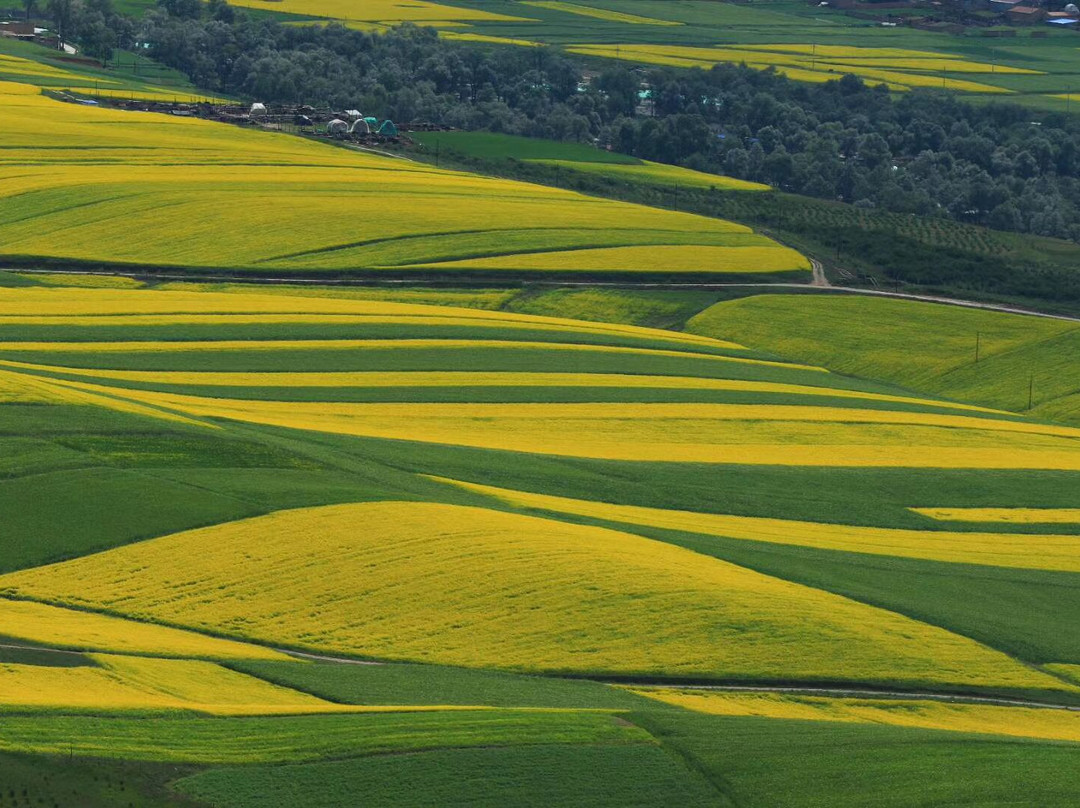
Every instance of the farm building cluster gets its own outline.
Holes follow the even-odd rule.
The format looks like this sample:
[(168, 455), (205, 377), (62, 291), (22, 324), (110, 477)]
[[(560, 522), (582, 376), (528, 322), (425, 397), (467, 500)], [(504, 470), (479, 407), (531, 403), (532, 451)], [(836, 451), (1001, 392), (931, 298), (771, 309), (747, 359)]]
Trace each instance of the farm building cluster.
[(257, 126), (263, 128), (332, 139), (374, 143), (399, 142), (407, 140), (406, 132), (443, 130), (448, 127), (417, 121), (399, 125), (392, 120), (363, 115), (358, 109), (334, 110), (328, 108), (318, 109), (309, 105), (274, 105), (258, 102), (248, 105), (209, 103), (193, 103), (100, 97), (92, 100), (61, 93), (60, 99), (76, 103), (92, 103), (130, 110), (162, 113), (186, 117), (194, 117), (242, 126)]

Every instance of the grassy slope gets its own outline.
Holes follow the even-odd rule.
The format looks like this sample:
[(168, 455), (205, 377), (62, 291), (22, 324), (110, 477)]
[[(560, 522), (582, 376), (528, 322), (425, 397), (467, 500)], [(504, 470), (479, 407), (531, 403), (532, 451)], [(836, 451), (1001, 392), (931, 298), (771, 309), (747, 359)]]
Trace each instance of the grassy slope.
[(692, 757), (737, 805), (782, 808), (836, 808), (865, 806), (869, 797), (879, 808), (929, 808), (942, 805), (1023, 806), (1067, 805), (1078, 787), (1075, 744), (1040, 743), (926, 730), (761, 718), (727, 718), (687, 713), (666, 713), (635, 716), (667, 745)]
[(740, 339), (758, 348), (804, 361), (820, 363), (842, 373), (878, 379), (935, 395), (1016, 411), (1027, 411), (1030, 391), (1035, 416), (1075, 418), (1071, 397), (1075, 394), (1080, 324), (908, 301), (832, 296), (813, 297), (759, 296), (724, 303), (705, 311), (690, 320), (687, 328), (696, 333)]
[(673, 805), (702, 808), (724, 805), (708, 780), (656, 746), (630, 746), (553, 746), (547, 747), (432, 751), (415, 755), (387, 756), (307, 765), (221, 769), (181, 780), (175, 788), (225, 808), (286, 808), (300, 804), (320, 808), (343, 805), (362, 793), (367, 804), (419, 808), (432, 805), (485, 808), (499, 808), (511, 804), (528, 808), (555, 808), (587, 805), (593, 808), (662, 808)]
[(36, 805), (56, 806), (77, 805), (81, 808), (114, 808), (119, 805), (135, 808), (179, 808), (205, 804), (170, 792), (167, 785), (170, 781), (190, 773), (192, 768), (166, 764), (120, 761), (92, 760), (4, 753), (0, 755), (0, 806), (9, 807)]

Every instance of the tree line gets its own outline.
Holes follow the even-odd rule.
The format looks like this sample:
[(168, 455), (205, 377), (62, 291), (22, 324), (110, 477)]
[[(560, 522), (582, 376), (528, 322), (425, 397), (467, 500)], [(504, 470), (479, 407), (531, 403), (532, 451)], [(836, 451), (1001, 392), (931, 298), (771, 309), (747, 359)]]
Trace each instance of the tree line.
[(63, 23), (77, 40), (94, 42), (97, 52), (109, 45), (99, 22), (110, 28), (117, 47), (132, 47), (183, 73), (203, 90), (272, 102), (325, 104), (401, 121), (425, 120), (460, 128), (602, 144), (638, 157), (767, 183), (791, 192), (889, 211), (946, 217), (996, 228), (1080, 240), (1080, 121), (1065, 114), (1041, 112), (1001, 101), (975, 105), (944, 91), (915, 90), (896, 97), (849, 74), (826, 84), (801, 84), (776, 73), (727, 64), (701, 69), (638, 68), (567, 55), (554, 49), (484, 46), (440, 40), (433, 30), (406, 24), (384, 33), (360, 32), (340, 26), (286, 26), (232, 7), (223, 0), (161, 0), (137, 22), (112, 12), (109, 0), (48, 0), (49, 14), (67, 13)]

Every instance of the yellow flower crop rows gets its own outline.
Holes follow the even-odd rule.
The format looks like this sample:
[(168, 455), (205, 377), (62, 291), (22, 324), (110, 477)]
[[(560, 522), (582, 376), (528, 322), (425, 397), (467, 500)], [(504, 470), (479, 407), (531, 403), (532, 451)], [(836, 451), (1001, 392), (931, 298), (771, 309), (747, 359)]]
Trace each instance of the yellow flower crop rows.
[(742, 63), (758, 69), (773, 68), (795, 80), (817, 82), (830, 80), (848, 73), (867, 79), (871, 83), (883, 83), (895, 90), (905, 90), (914, 87), (937, 87), (975, 93), (1010, 93), (1008, 89), (988, 84), (949, 77), (947, 73), (1014, 74), (1038, 74), (1039, 71), (1009, 66), (974, 62), (958, 57), (929, 52), (849, 47), (798, 45), (721, 46), (713, 48), (661, 45), (623, 44), (615, 45), (584, 44), (568, 47), (570, 52), (632, 61), (684, 67), (710, 67), (719, 63)]
[(130, 710), (188, 710), (216, 715), (248, 715), (338, 712), (356, 712), (364, 709), (330, 703), (310, 695), (274, 685), (206, 661), (128, 657), (99, 654), (92, 657), (101, 667), (51, 667), (0, 663), (0, 711), (33, 708), (63, 710), (123, 711)]
[(1080, 508), (911, 508), (912, 511), (937, 520), (947, 521), (1018, 524), (1080, 524)]
[(9, 403), (64, 403), (70, 400), (71, 395), (57, 390), (50, 386), (41, 383), (31, 377), (29, 378), (23, 375), (0, 371), (0, 404)]
[(818, 590), (769, 577), (671, 545), (615, 531), (477, 508), (436, 504), (383, 502), (341, 505), (286, 511), (138, 543), (68, 562), (2, 576), (0, 587), (21, 594), (122, 611), (131, 615), (310, 649), (479, 667), (486, 666), (541, 671), (895, 681), (1066, 689), (1070, 686), (970, 640), (896, 614)]
[[(695, 334), (615, 323), (593, 322), (553, 317), (378, 300), (360, 300), (324, 297), (294, 297), (263, 294), (230, 294), (176, 291), (75, 289), (0, 289), (0, 323), (95, 324), (115, 323), (136, 324), (307, 322), (347, 322), (347, 318), (364, 318), (363, 322), (414, 324), (445, 324), (495, 326), (584, 334), (609, 334), (639, 338), (643, 340), (684, 343), (692, 350), (694, 346), (745, 351), (744, 345)], [(125, 315), (121, 322), (115, 315)]]
[(428, 264), (436, 267), (478, 269), (616, 271), (660, 273), (669, 272), (767, 273), (810, 269), (809, 260), (795, 251), (782, 246), (734, 247), (686, 246), (663, 245), (643, 247), (639, 246), (554, 251), (439, 262)]
[[(251, 267), (270, 261), (278, 268), (384, 269), (392, 266), (397, 239), (408, 239), (409, 251), (398, 263), (417, 264), (454, 258), (447, 244), (465, 237), (485, 242), (487, 254), (498, 253), (500, 242), (525, 253), (531, 250), (512, 246), (524, 235), (541, 241), (545, 234), (559, 229), (566, 247), (665, 245), (682, 247), (691, 271), (709, 270), (694, 263), (693, 246), (712, 247), (726, 235), (751, 232), (745, 227), (719, 220), (586, 196), (544, 186), (480, 177), (338, 148), (301, 139), (194, 119), (65, 105), (0, 82), (0, 101), (5, 107), (5, 125), (0, 131), (0, 213), (17, 206), (19, 214), (0, 226), (3, 254), (176, 266)], [(780, 270), (793, 265), (790, 253), (776, 245)], [(458, 256), (479, 254), (459, 245)], [(378, 248), (364, 253), (364, 245), (377, 240)], [(700, 258), (715, 262), (708, 249)]]
[(870, 554), (1019, 568), (1080, 572), (1080, 536), (1066, 535), (979, 533), (908, 530), (805, 522), (777, 519), (691, 512), (598, 502), (537, 494), (451, 480), (443, 480), (468, 490), (494, 497), (511, 506), (579, 516), (624, 524), (690, 532), (729, 538)]
[(543, 47), (543, 43), (520, 39), (488, 35), (469, 32), (450, 31), (440, 30), (438, 33), (440, 38), (454, 41), (477, 42), (493, 44), (513, 45), (520, 47), (528, 47), (532, 48)]
[(214, 659), (249, 659), (286, 660), (288, 656), (264, 647), (217, 638), (179, 629), (29, 601), (19, 601), (0, 598), (0, 625), (4, 636), (29, 643), (78, 650)]
[(521, 0), (522, 4), (551, 10), (561, 11), (572, 14), (623, 23), (665, 26), (678, 26), (684, 23), (658, 19), (571, 3), (560, 0)]
[(413, 387), (609, 387), (720, 390), (844, 398), (902, 403), (968, 411), (995, 412), (984, 408), (957, 403), (806, 385), (697, 377), (618, 374), (541, 372), (541, 373), (463, 371), (349, 372), (209, 372), (97, 370), (44, 365), (0, 360), (0, 366), (29, 370), (61, 372), (65, 375), (150, 384), (183, 386), (357, 388)]
[[(458, 23), (472, 21), (504, 22), (523, 21), (520, 17), (435, 3), (424, 0), (364, 0), (363, 4), (345, 0), (276, 0), (273, 5), (273, 11), (297, 15), (327, 18), (347, 22), (398, 23), (402, 22), (425, 23)], [(264, 10), (268, 7), (266, 0), (237, 0), (236, 5)]]
[[(534, 453), (608, 459), (741, 464), (1079, 470), (1080, 446), (1075, 428), (958, 415), (789, 405), (566, 403), (495, 404), (288, 402), (212, 398), (116, 388), (65, 380), (49, 380), (49, 384), (189, 416), (215, 418), (347, 435), (427, 442)], [(716, 356), (720, 361), (755, 361)]]
[(1047, 740), (1080, 742), (1080, 714), (1066, 710), (973, 704), (948, 703), (930, 700), (838, 698), (760, 693), (715, 693), (654, 689), (640, 689), (633, 692), (665, 703), (708, 714), (726, 716), (754, 716), (784, 719), (874, 724)]

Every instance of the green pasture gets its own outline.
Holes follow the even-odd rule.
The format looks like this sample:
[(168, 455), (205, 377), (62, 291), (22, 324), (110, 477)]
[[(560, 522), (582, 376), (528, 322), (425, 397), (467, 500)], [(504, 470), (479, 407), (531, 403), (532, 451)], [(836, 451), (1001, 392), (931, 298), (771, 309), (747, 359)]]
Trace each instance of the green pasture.
[(77, 806), (81, 808), (191, 808), (200, 804), (172, 791), (168, 786), (169, 782), (192, 772), (191, 767), (141, 762), (74, 758), (59, 755), (53, 756), (0, 753), (0, 807), (5, 808), (26, 808), (30, 806)]
[(229, 666), (271, 682), (312, 694), (332, 702), (366, 705), (444, 705), (573, 709), (606, 709), (627, 710), (651, 707), (653, 703), (624, 690), (586, 680), (550, 678), (426, 664), (387, 663), (374, 665), (321, 662), (309, 663), (241, 661)]
[(633, 715), (668, 747), (693, 758), (706, 776), (717, 785), (733, 805), (776, 808), (929, 808), (941, 806), (1064, 806), (1070, 804), (1080, 784), (1080, 770), (1076, 765), (1080, 749), (1076, 744), (1030, 741), (1022, 739), (881, 726), (747, 717), (717, 717), (684, 712)]
[(1080, 366), (1080, 323), (928, 303), (852, 296), (754, 296), (722, 303), (703, 311), (688, 322), (688, 331), (734, 340), (799, 361), (819, 363), (837, 372), (885, 381), (929, 394), (1020, 412), (1049, 419), (1074, 420), (1078, 414), (1074, 403)]
[(692, 808), (718, 807), (725, 804), (708, 781), (675, 756), (653, 745), (579, 746), (550, 746), (439, 750), (410, 755), (393, 755), (291, 766), (259, 766), (212, 770), (176, 782), (175, 789), (225, 808), (287, 808), (301, 804), (313, 808), (330, 808), (346, 804), (361, 794), (365, 803), (372, 806), (494, 808), (512, 805), (524, 808), (567, 808), (586, 805), (592, 808), (665, 808), (676, 805)]
[(189, 764), (285, 763), (396, 752), (416, 752), (431, 749), (553, 744), (642, 743), (650, 740), (647, 733), (604, 712), (511, 710), (507, 709), (271, 717), (209, 718), (158, 717), (153, 720), (110, 716), (14, 715), (0, 717), (0, 751)]

